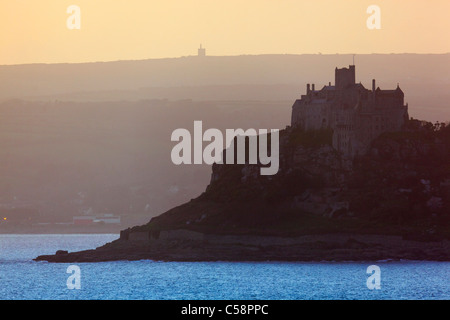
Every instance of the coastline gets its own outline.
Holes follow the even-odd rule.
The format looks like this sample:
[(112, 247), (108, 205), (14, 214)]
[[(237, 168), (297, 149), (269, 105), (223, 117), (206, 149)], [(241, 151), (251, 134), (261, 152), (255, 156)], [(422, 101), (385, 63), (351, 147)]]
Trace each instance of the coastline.
[(16, 227), (0, 228), (0, 235), (7, 234), (72, 234), (119, 234), (123, 227), (119, 226), (110, 226), (106, 225), (98, 226), (84, 226), (62, 225), (46, 225), (42, 226), (38, 225), (34, 225), (30, 226), (24, 226)]
[(174, 261), (233, 261), (246, 262), (269, 261), (303, 262), (332, 261), (340, 262), (347, 261), (415, 260), (426, 261), (450, 261), (450, 241), (446, 240), (436, 241), (424, 241), (406, 240), (399, 236), (344, 234), (324, 234), (322, 235), (308, 235), (296, 237), (248, 236), (208, 236), (202, 239), (195, 239), (191, 237), (167, 237), (163, 239), (143, 239), (127, 240), (123, 237), (95, 249), (76, 252), (59, 251), (53, 255), (46, 255), (38, 256), (34, 261), (44, 261), (60, 263), (87, 262), (98, 262), (124, 260), (132, 261), (139, 260)]

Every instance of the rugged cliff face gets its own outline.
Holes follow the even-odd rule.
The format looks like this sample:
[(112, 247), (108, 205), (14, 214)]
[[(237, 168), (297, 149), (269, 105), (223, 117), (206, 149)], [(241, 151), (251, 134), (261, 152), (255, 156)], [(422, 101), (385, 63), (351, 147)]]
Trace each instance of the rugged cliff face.
[(259, 165), (214, 165), (210, 184), (202, 195), (153, 219), (146, 225), (134, 228), (133, 230), (154, 230), (187, 229), (207, 233), (230, 234), (298, 235), (339, 232), (392, 234), (425, 238), (437, 238), (448, 237), (450, 233), (450, 126), (433, 126), (411, 121), (406, 131), (384, 134), (374, 141), (368, 154), (351, 160), (342, 157), (331, 146), (331, 131), (325, 130), (304, 132), (296, 128), (287, 128), (280, 132), (280, 169), (275, 176), (260, 176)]

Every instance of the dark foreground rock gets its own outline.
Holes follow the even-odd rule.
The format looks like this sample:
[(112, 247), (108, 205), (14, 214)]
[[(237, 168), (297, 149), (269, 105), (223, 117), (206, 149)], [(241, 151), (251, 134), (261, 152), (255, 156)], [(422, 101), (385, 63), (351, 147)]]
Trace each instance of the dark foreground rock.
[(319, 235), (290, 238), (240, 236), (236, 237), (224, 237), (219, 241), (180, 239), (172, 239), (148, 241), (149, 240), (132, 241), (120, 239), (93, 250), (39, 256), (34, 260), (65, 263), (84, 262), (95, 262), (119, 260), (140, 260), (144, 259), (162, 261), (367, 261), (390, 260), (419, 260), (450, 261), (450, 242), (446, 240), (426, 242), (407, 240), (394, 236), (364, 235), (341, 235)]

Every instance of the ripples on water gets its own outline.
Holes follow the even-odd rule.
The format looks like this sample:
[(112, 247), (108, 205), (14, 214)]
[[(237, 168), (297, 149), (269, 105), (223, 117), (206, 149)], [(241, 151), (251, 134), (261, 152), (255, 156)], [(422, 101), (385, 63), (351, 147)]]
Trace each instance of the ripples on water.
[[(0, 235), (0, 299), (231, 299), (285, 299), (289, 300), (306, 299), (450, 299), (450, 262), (424, 262), (418, 261), (396, 262), (299, 263), (270, 262), (264, 263), (198, 262), (186, 262), (124, 261), (93, 263), (77, 263), (81, 270), (81, 290), (67, 290), (66, 280), (70, 275), (65, 272), (70, 264), (57, 264), (31, 261), (37, 256), (43, 254), (51, 254), (60, 249), (75, 251), (94, 248), (119, 237), (114, 234), (102, 235)], [(381, 269), (381, 290), (369, 290), (366, 285), (367, 278), (366, 269), (370, 264), (377, 264)]]

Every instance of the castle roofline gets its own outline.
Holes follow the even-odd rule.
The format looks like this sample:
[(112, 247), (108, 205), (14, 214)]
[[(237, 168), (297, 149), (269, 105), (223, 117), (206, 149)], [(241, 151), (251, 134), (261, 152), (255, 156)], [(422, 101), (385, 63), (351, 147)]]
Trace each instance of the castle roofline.
[(394, 94), (403, 93), (403, 91), (398, 87), (395, 89), (389, 89), (385, 90), (381, 89), (378, 87), (377, 86), (376, 93), (379, 94)]

